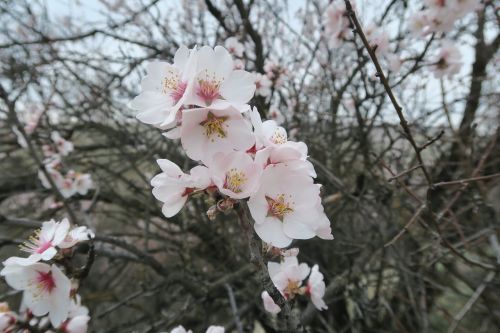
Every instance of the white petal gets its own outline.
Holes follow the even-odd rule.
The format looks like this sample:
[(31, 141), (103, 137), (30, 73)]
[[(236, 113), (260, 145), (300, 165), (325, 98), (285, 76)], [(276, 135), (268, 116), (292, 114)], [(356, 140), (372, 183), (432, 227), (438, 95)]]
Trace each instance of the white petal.
[(237, 70), (232, 72), (229, 76), (223, 83), (220, 88), (221, 94), (224, 98), (230, 102), (245, 104), (253, 97), (255, 90), (255, 85), (252, 76), (247, 71)]
[(291, 244), (292, 240), (284, 233), (282, 223), (276, 219), (272, 218), (268, 218), (264, 223), (258, 224), (254, 224), (254, 228), (259, 237), (264, 241), (274, 246), (279, 248), (283, 248)]

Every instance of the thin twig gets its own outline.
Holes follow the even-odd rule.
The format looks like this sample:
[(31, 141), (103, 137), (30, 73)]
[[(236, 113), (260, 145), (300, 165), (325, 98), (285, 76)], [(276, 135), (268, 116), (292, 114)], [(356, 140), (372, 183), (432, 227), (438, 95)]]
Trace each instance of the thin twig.
[(375, 54), (375, 50), (371, 46), (364, 33), (360, 23), (352, 6), (349, 0), (344, 0), (345, 2), (347, 12), (350, 22), (355, 29), (354, 32), (359, 34), (364, 46), (367, 50), (372, 61), (376, 68), (378, 76), (385, 89), (388, 96), (396, 111), (400, 121), (400, 123), (405, 133), (406, 137), (415, 151), (417, 159), (422, 169), (428, 184), (431, 185), (432, 181), (430, 175), (425, 166), (422, 159), (419, 148), (414, 139), (410, 129), (402, 111), (402, 108), (399, 104), (394, 94), (379, 62)]

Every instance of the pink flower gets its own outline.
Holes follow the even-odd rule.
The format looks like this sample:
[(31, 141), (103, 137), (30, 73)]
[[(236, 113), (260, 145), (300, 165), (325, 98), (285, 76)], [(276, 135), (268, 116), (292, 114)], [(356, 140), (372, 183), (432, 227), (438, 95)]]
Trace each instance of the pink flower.
[(435, 62), (433, 67), (434, 75), (437, 78), (447, 77), (451, 78), (452, 77), (459, 72), (463, 64), (461, 60), (462, 58), (461, 54), (457, 47), (450, 42), (444, 42), (442, 47), (439, 51), (436, 62)]
[(282, 263), (268, 262), (268, 268), (269, 274), (273, 283), (286, 299), (291, 299), (299, 294), (303, 294), (302, 282), (310, 274), (310, 267), (305, 263), (299, 264), (297, 257), (292, 256), (290, 257), (284, 257)]
[(210, 172), (214, 183), (218, 188), (220, 192), (234, 199), (242, 199), (248, 197), (256, 192), (260, 184), (260, 177), (262, 170), (252, 159), (248, 154), (240, 151), (227, 154), (219, 153), (215, 155), (213, 161), (209, 165)]
[(25, 304), (35, 316), (43, 316), (48, 314), (51, 323), (54, 327), (58, 327), (67, 319), (69, 311), (71, 282), (61, 271), (55, 264), (51, 266), (41, 263), (37, 263), (27, 266), (20, 265), (8, 259), (4, 264), (5, 267), (0, 271), (0, 275), (4, 276), (7, 284), (13, 288), (24, 292), (23, 297)]
[(249, 125), (237, 109), (230, 107), (226, 109), (218, 110), (206, 108), (200, 109), (194, 109), (183, 112), (183, 120), (181, 128), (181, 143), (187, 154), (192, 160), (200, 160), (206, 163), (210, 163), (214, 155), (219, 152), (228, 153), (236, 150), (245, 151), (252, 147), (255, 141)]
[(61, 156), (65, 156), (67, 155), (74, 150), (74, 148), (73, 143), (69, 141), (64, 139), (57, 131), (53, 131), (51, 134), (51, 139), (55, 145), (58, 152)]
[(256, 87), (255, 95), (261, 95), (259, 96), (268, 97), (271, 93), (272, 82), (268, 77), (268, 76), (258, 73), (253, 73), (254, 82)]
[(213, 49), (207, 46), (203, 46), (198, 52), (198, 65), (193, 95), (189, 100), (187, 104), (194, 104), (202, 107), (209, 106), (212, 108), (225, 108), (229, 106), (235, 107), (241, 111), (244, 111), (249, 107), (245, 104), (253, 97), (255, 90), (255, 85), (251, 74), (242, 70), (234, 70), (234, 65), (230, 53), (223, 47), (217, 46)]
[(323, 298), (325, 294), (325, 286), (323, 274), (320, 273), (318, 265), (314, 265), (308, 280), (306, 290), (306, 294), (311, 297), (311, 300), (316, 308), (321, 311), (322, 310), (328, 309), (328, 307), (324, 301)]
[(177, 51), (174, 57), (173, 64), (159, 61), (150, 62), (147, 67), (148, 75), (142, 80), (141, 85), (142, 92), (130, 103), (132, 108), (139, 111), (137, 118), (144, 123), (153, 125), (162, 128), (170, 128), (175, 126), (177, 113), (185, 102), (188, 97), (192, 95), (196, 71), (197, 53), (195, 49), (190, 50), (186, 47), (182, 46)]
[(225, 42), (225, 46), (226, 48), (229, 52), (237, 57), (241, 57), (243, 56), (244, 48), (243, 44), (240, 43), (237, 38), (233, 37), (229, 37)]
[(93, 182), (90, 174), (84, 173), (86, 174), (78, 173), (80, 172), (75, 172), (73, 180), (74, 191), (82, 195), (86, 195), (88, 192), (93, 186)]
[(263, 291), (261, 295), (262, 301), (263, 301), (264, 309), (269, 312), (273, 314), (276, 314), (280, 312), (281, 310), (281, 308), (276, 304), (267, 291)]
[(95, 237), (95, 234), (89, 229), (85, 226), (78, 226), (80, 227), (76, 227), (69, 231), (64, 239), (58, 246), (60, 248), (64, 249), (72, 247), (81, 242), (84, 242)]
[(248, 202), (251, 214), (255, 221), (254, 229), (262, 240), (276, 247), (282, 248), (290, 245), (293, 239), (308, 239), (315, 236), (317, 227), (316, 220), (324, 214), (317, 206), (319, 195), (319, 187), (313, 183), (312, 178), (304, 172), (291, 170), (284, 164), (278, 164), (267, 168), (262, 172), (261, 185), (257, 193), (251, 196)]
[(211, 182), (208, 169), (202, 166), (197, 166), (190, 170), (190, 174), (186, 174), (174, 163), (165, 159), (156, 160), (163, 172), (154, 177), (151, 181), (153, 188), (153, 194), (158, 200), (163, 202), (162, 212), (167, 217), (171, 217), (175, 215), (180, 211), (187, 201), (191, 193), (198, 191), (203, 190), (209, 186)]
[(8, 262), (26, 266), (31, 265), (41, 260), (47, 261), (53, 258), (58, 252), (56, 248), (58, 246), (62, 243), (67, 235), (70, 226), (68, 221), (65, 217), (60, 223), (53, 220), (42, 223), (42, 228), (36, 231), (35, 235), (31, 236), (28, 241), (21, 246), (21, 250), (22, 250), (31, 254), (28, 258), (13, 257), (9, 258)]
[(0, 303), (0, 332), (4, 332), (6, 333), (10, 332), (17, 320), (17, 316), (14, 312), (10, 311), (8, 304), (4, 302)]

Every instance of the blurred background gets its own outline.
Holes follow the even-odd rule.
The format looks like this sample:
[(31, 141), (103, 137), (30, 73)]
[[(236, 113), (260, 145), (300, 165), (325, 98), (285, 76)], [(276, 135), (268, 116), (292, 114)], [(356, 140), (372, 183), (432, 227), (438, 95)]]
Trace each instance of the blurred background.
[[(91, 314), (90, 332), (165, 332), (180, 324), (201, 333), (210, 324), (224, 325), (229, 333), (241, 322), (245, 332), (276, 332), (276, 319), (264, 311), (259, 293), (263, 289), (249, 260), (248, 245), (234, 213), (208, 220), (206, 210), (215, 203), (203, 196), (190, 201), (180, 214), (168, 219), (161, 214), (161, 204), (151, 194), (150, 179), (159, 172), (155, 159), (168, 158), (186, 170), (194, 164), (184, 154), (179, 143), (162, 137), (161, 131), (140, 123), (127, 103), (139, 93), (147, 62), (154, 59), (171, 61), (178, 46), (225, 45), (233, 54), (236, 66), (255, 73), (257, 92), (252, 102), (266, 119), (274, 119), (287, 129), (291, 139), (306, 142), (322, 188), (323, 204), (332, 224), (335, 240), (297, 241), (300, 261), (318, 265), (326, 278), (328, 311), (318, 312), (304, 301), (296, 301), (295, 310), (309, 332), (500, 332), (500, 247), (497, 240), (500, 212), (500, 151), (499, 75), (499, 3), (486, 0), (452, 22), (450, 29), (422, 33), (415, 30), (416, 15), (433, 1), (382, 0), (378, 1), (356, 1), (356, 11), (369, 40), (377, 44), (375, 50), (416, 143), (413, 147), (361, 41), (348, 25), (333, 36), (330, 0), (89, 0), (1, 0), (0, 5), (0, 260), (19, 254), (16, 247), (45, 220), (71, 217), (95, 231), (95, 262), (88, 277), (81, 282), (80, 293)], [(93, 185), (62, 199), (38, 174), (44, 153), (67, 141), (74, 145), (57, 168), (72, 181), (85, 174)], [(462, 54), (455, 75), (439, 76), (443, 47), (451, 43)], [(16, 306), (20, 297), (1, 280), (0, 300)], [(239, 316), (234, 315), (229, 301), (234, 296)], [(82, 263), (88, 249), (81, 246)]]

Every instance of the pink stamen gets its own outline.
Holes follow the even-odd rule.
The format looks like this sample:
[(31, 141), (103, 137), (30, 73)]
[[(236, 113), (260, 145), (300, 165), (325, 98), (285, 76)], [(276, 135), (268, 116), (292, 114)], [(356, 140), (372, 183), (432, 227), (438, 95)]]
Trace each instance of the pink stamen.
[(220, 82), (219, 82), (215, 80), (199, 80), (198, 83), (199, 85), (197, 91), (198, 96), (199, 96), (209, 105), (212, 101), (220, 96), (219, 94)]
[(176, 104), (182, 97), (183, 97), (187, 86), (187, 83), (185, 82), (180, 82), (175, 89), (174, 88), (170, 94), (170, 95)]
[(44, 291), (50, 293), (53, 291), (56, 286), (54, 278), (52, 277), (52, 273), (51, 271), (47, 272), (42, 272), (38, 271), (37, 282), (40, 288)]
[(39, 254), (43, 253), (44, 252), (48, 249), (53, 246), (51, 242), (49, 241), (44, 241), (39, 244), (38, 247), (35, 252)]

